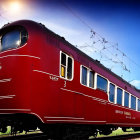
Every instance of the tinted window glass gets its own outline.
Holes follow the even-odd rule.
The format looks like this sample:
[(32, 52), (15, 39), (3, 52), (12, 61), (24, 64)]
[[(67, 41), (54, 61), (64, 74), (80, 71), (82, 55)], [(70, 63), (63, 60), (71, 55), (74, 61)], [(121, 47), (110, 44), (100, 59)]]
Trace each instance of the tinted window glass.
[(94, 73), (91, 71), (90, 70), (89, 77), (89, 87), (95, 88), (94, 87)]
[(111, 84), (110, 83), (109, 96), (109, 100), (112, 102), (114, 102), (115, 89), (115, 85)]
[(106, 92), (107, 92), (107, 80), (102, 77), (98, 75), (97, 76), (97, 88), (102, 90)]
[(20, 46), (21, 41), (20, 36), (20, 32), (18, 30), (14, 30), (14, 31), (9, 32), (2, 36), (1, 44), (2, 46), (2, 51), (13, 48), (18, 48), (16, 47)]
[(131, 97), (131, 108), (135, 110), (136, 110), (136, 97), (132, 96)]
[(86, 68), (82, 66), (82, 84), (87, 85), (87, 68)]
[(72, 78), (72, 60), (69, 56), (68, 58), (68, 62), (67, 73), (67, 78), (70, 79)]
[(129, 93), (125, 92), (124, 97), (124, 106), (129, 107)]
[(25, 30), (21, 30), (21, 46), (25, 44), (27, 41), (28, 35), (26, 31)]
[(138, 111), (140, 111), (140, 100), (138, 98)]
[(117, 104), (122, 105), (122, 90), (119, 88), (117, 88)]
[(66, 66), (66, 55), (63, 53), (61, 53), (61, 64), (65, 66)]

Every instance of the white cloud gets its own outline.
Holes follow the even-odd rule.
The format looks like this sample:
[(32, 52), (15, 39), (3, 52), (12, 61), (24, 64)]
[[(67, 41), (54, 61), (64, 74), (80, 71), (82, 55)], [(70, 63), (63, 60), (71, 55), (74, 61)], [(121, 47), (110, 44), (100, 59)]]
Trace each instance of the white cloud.
[(61, 25), (56, 24), (51, 22), (43, 22), (46, 23), (46, 27), (56, 32), (57, 33), (59, 33), (63, 35), (79, 35), (80, 34), (79, 31), (77, 31), (68, 27)]
[(75, 28), (68, 26), (65, 24), (61, 24), (57, 23), (57, 20), (56, 22), (48, 21), (41, 21), (41, 23), (45, 24), (46, 27), (54, 32), (59, 35), (64, 37), (67, 41), (74, 45), (78, 45), (78, 46), (86, 42), (87, 38), (89, 38), (86, 33), (81, 30), (80, 30), (75, 27)]
[(130, 83), (139, 89), (140, 89), (140, 80), (134, 80), (130, 82)]

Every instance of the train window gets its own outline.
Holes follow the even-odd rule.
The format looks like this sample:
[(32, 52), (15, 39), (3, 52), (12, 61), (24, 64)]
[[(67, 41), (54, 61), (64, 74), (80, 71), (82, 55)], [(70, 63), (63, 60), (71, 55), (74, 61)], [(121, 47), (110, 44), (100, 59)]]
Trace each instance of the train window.
[(94, 87), (94, 73), (95, 72), (91, 71), (89, 73), (89, 87), (95, 88)]
[(63, 76), (63, 78), (71, 80), (73, 77), (73, 71), (72, 73), (73, 65), (73, 61), (71, 57), (64, 53), (61, 53), (61, 65), (60, 72), (61, 70), (60, 74), (62, 78)]
[(91, 69), (84, 67), (86, 66), (81, 66), (81, 84), (82, 84), (88, 87), (94, 88), (94, 78), (95, 72), (90, 70)]
[(28, 37), (28, 33), (27, 32), (24, 28), (25, 27), (14, 26), (12, 27), (11, 27), (4, 29), (1, 33), (1, 40), (0, 38), (1, 42), (0, 43), (1, 47), (1, 51), (4, 51), (9, 49), (13, 49), (23, 45), (27, 42)]
[(136, 97), (135, 97), (131, 95), (131, 108), (135, 110), (136, 110)]
[(112, 102), (114, 102), (115, 90), (115, 84), (114, 86), (111, 82), (110, 84), (109, 93), (109, 100)]
[(26, 30), (24, 29), (22, 29), (21, 32), (21, 46), (25, 44), (27, 41), (28, 35)]
[(138, 111), (140, 111), (140, 99), (138, 99)]
[(66, 54), (62, 53), (61, 54), (61, 76), (65, 78), (66, 76)]
[(67, 73), (67, 77), (68, 79), (72, 79), (72, 60), (69, 56), (68, 58), (68, 62)]
[(61, 54), (61, 64), (65, 66), (66, 66), (66, 54), (62, 53)]
[(2, 50), (2, 51), (13, 48), (17, 48), (20, 44), (21, 42), (20, 35), (20, 31), (16, 30), (14, 30), (9, 32), (8, 32), (2, 36), (1, 42)]
[(124, 106), (129, 107), (129, 93), (125, 92), (124, 95)]
[(122, 89), (118, 88), (117, 89), (117, 104), (122, 105)]
[(98, 75), (97, 76), (97, 88), (102, 90), (106, 92), (107, 92), (107, 85), (108, 83), (106, 79)]
[(83, 85), (87, 85), (87, 67), (86, 69), (83, 65), (82, 67), (82, 77), (81, 81)]

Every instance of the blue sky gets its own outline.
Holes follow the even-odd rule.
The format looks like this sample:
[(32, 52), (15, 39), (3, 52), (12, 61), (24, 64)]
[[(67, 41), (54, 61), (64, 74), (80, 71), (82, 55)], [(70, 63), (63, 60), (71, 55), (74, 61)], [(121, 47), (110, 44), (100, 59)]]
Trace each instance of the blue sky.
[[(85, 52), (92, 57), (101, 61), (105, 66), (109, 68), (114, 72), (121, 76), (128, 81), (132, 81), (133, 84), (139, 88), (140, 88), (140, 73), (139, 75), (140, 67), (140, 60), (139, 56), (140, 48), (140, 27), (139, 29), (140, 21), (139, 17), (140, 13), (140, 2), (135, 0), (82, 0), (84, 1), (76, 0), (0, 0), (0, 16), (0, 27), (8, 22), (10, 22), (21, 19), (30, 19), (45, 24), (48, 28), (52, 30), (56, 33), (62, 36), (67, 40), (74, 45), (76, 45)], [(118, 48), (129, 57), (124, 57), (121, 53), (114, 48), (112, 48), (107, 44), (109, 50), (102, 50), (103, 44), (99, 43), (95, 43), (93, 46), (93, 41), (97, 42), (100, 39), (104, 38), (108, 41), (114, 46), (114, 44), (118, 43)], [(91, 39), (90, 36), (91, 36), (90, 27), (97, 33), (95, 37)], [(125, 71), (123, 67), (121, 62), (132, 72)], [(115, 63), (111, 63), (113, 62), (108, 59), (112, 59)], [(134, 60), (136, 64), (130, 60), (130, 59)], [(17, 4), (12, 4), (13, 3), (19, 3)], [(102, 37), (98, 36), (101, 35)]]

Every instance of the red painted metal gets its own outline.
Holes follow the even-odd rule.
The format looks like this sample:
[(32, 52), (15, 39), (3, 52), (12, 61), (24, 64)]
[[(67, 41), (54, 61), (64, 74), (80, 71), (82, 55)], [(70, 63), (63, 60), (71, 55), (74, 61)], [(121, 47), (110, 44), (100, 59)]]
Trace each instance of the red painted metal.
[[(45, 123), (68, 123), (91, 124), (112, 124), (120, 126), (140, 126), (140, 113), (132, 110), (109, 102), (107, 93), (102, 91), (89, 88), (84, 86), (80, 84), (80, 65), (84, 65), (105, 77), (110, 81), (114, 83), (118, 86), (124, 89), (127, 85), (127, 91), (131, 93), (140, 98), (139, 92), (133, 88), (127, 83), (95, 61), (70, 44), (62, 38), (48, 30), (42, 25), (38, 23), (32, 21), (22, 20), (6, 25), (2, 30), (12, 26), (18, 25), (22, 26), (27, 30), (28, 34), (28, 40), (26, 44), (16, 49), (13, 49), (2, 52), (0, 52), (0, 66), (2, 67), (0, 70), (0, 113), (23, 113), (34, 114)], [(74, 79), (70, 81), (62, 79), (59, 75), (60, 59), (60, 50), (66, 53), (74, 58)], [(7, 82), (1, 82), (2, 79), (12, 79)], [(10, 98), (8, 98), (9, 95), (14, 95)], [(5, 98), (1, 97), (5, 95)]]

